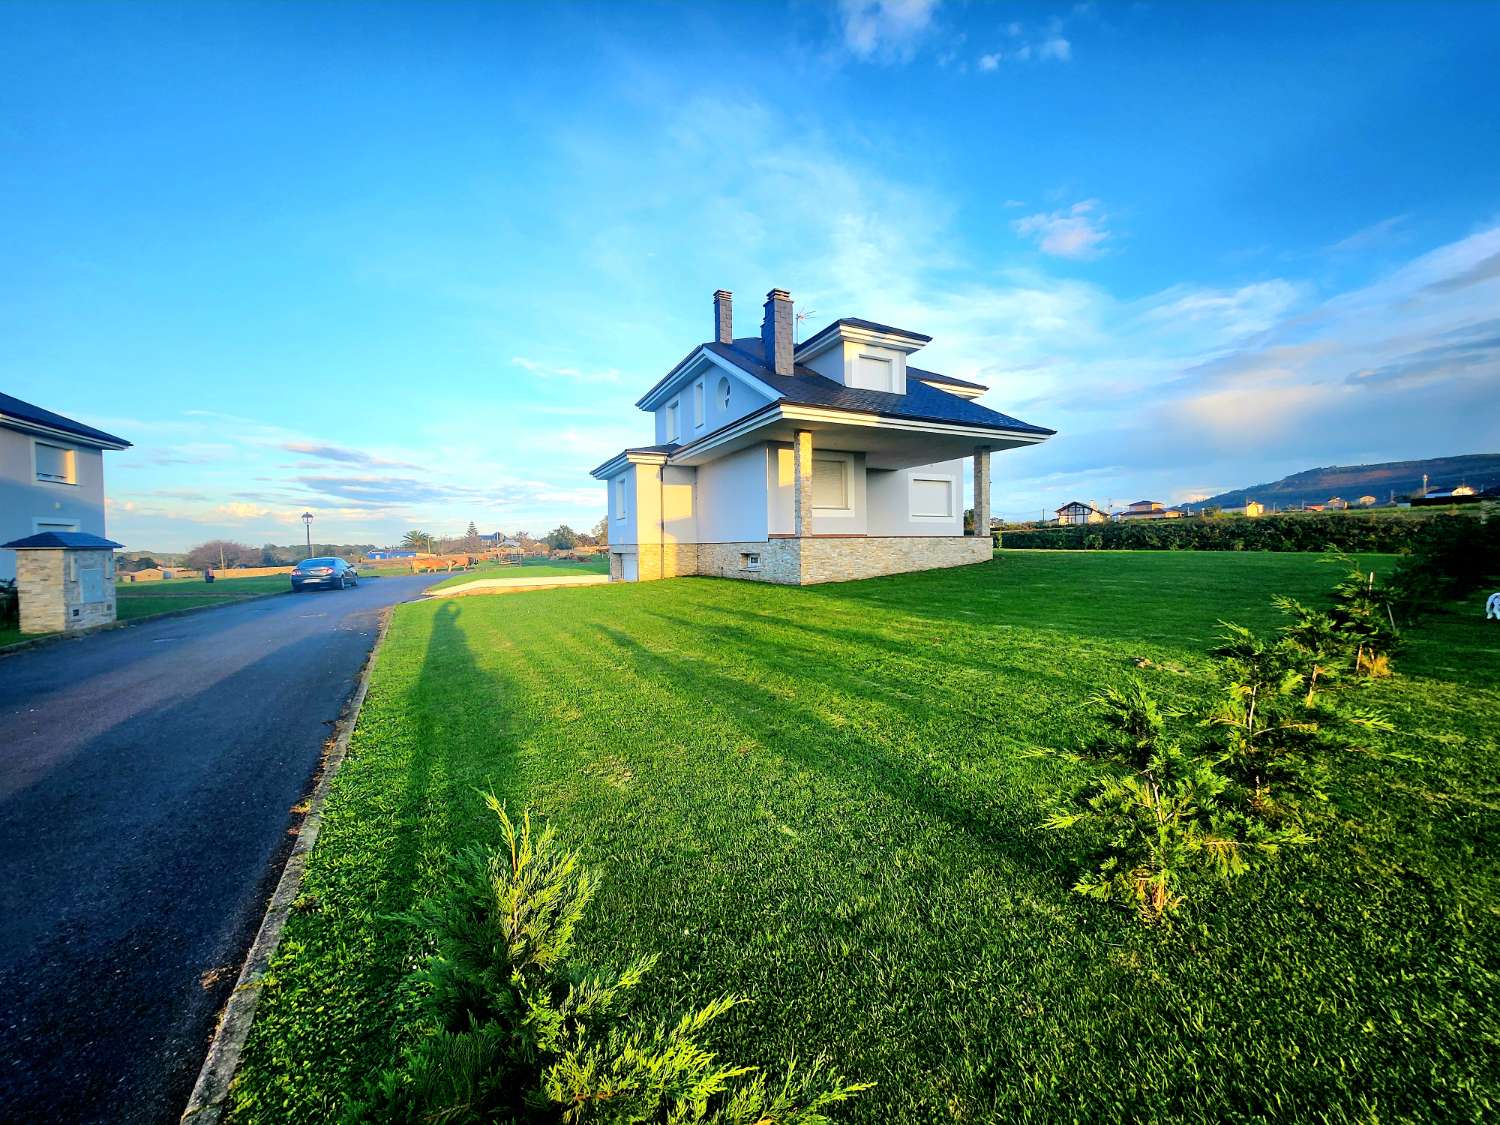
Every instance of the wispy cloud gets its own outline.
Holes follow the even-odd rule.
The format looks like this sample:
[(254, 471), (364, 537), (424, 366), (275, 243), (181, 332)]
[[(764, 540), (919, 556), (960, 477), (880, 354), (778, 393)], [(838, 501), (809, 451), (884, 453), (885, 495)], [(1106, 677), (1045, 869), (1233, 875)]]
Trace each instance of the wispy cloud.
[(620, 381), (621, 375), (617, 369), (585, 370), (568, 366), (558, 366), (518, 356), (512, 358), (511, 363), (537, 376), (548, 379), (560, 379), (588, 383), (615, 383)]
[(1357, 231), (1330, 246), (1329, 251), (1335, 253), (1359, 253), (1396, 241), (1401, 233), (1400, 229), (1410, 216), (1403, 214), (1386, 218)]
[(1106, 225), (1107, 217), (1100, 209), (1098, 200), (1090, 199), (1076, 203), (1067, 209), (1030, 215), (1015, 221), (1012, 225), (1017, 234), (1035, 242), (1043, 253), (1058, 257), (1084, 259), (1097, 256), (1100, 246), (1111, 236)]
[(864, 61), (887, 62), (908, 62), (932, 28), (935, 10), (939, 7), (940, 0), (840, 0), (839, 10), (844, 46), (855, 57)]
[(364, 451), (331, 444), (302, 441), (288, 441), (280, 443), (280, 448), (320, 459), (364, 466), (419, 468), (420, 466), (412, 462), (383, 458)]

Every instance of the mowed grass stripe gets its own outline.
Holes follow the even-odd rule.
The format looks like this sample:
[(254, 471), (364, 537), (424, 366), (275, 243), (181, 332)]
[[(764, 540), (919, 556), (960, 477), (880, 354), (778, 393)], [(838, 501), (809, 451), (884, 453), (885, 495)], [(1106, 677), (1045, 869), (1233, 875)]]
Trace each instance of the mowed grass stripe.
[[(1320, 843), (1202, 901), (1176, 935), (1161, 935), (1068, 892), (1080, 862), (1071, 842), (1035, 827), (1078, 776), (1077, 767), (1029, 751), (1075, 745), (1091, 726), (1082, 701), (1101, 684), (1137, 671), (1165, 694), (1203, 694), (1217, 619), (1272, 625), (1271, 593), (1315, 598), (1338, 574), (1311, 556), (1022, 552), (981, 567), (801, 590), (697, 579), (412, 605), (399, 608), (307, 877), (308, 908), (290, 923), (237, 1089), (239, 1121), (317, 1121), (390, 1056), (415, 1005), (400, 985), (418, 949), (390, 916), (428, 891), (453, 849), (490, 836), (476, 787), (545, 815), (604, 877), (581, 946), (598, 963), (662, 954), (643, 1000), (655, 1016), (727, 991), (755, 997), (723, 1022), (716, 1041), (735, 1056), (773, 1065), (790, 1054), (828, 1053), (847, 1074), (880, 1083), (848, 1116), (862, 1122), (1034, 1120), (1481, 1119), (1496, 1099), (1496, 844), (1500, 666), (1477, 619), (1437, 618), (1400, 657), (1406, 676), (1367, 693), (1403, 730), (1347, 761)], [(1429, 678), (1458, 663), (1461, 683)]]

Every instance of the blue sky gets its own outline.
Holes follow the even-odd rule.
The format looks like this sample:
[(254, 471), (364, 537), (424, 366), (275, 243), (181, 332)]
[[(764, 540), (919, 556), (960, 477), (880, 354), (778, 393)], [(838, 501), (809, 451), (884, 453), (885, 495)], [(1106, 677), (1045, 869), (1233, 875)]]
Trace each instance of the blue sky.
[(110, 533), (131, 546), (173, 550), (218, 534), (254, 542), (299, 540), (298, 512), (312, 507), (324, 540), (388, 542), (413, 525), (440, 532), (592, 525), (605, 498), (586, 470), (651, 431), (633, 400), (710, 331), (712, 290), (734, 290), (741, 335), (755, 332), (765, 290), (784, 286), (815, 321), (858, 315), (932, 334), (919, 364), (991, 385), (986, 403), (1061, 432), (1048, 444), (994, 458), (995, 508), (1020, 518), (1071, 499), (1176, 501), (1318, 465), (1500, 450), (1500, 145), (1496, 145), (1500, 5), (1054, 5), (852, 0), (843, 4), (5, 4), (0, 20), (0, 390), (120, 433), (136, 446), (109, 459)]

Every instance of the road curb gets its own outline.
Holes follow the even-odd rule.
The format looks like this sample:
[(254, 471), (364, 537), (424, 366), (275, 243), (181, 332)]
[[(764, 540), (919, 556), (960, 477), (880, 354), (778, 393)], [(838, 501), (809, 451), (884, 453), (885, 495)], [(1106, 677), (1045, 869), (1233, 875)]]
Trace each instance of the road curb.
[(330, 785), (343, 761), (366, 696), (372, 671), (396, 605), (382, 610), (379, 631), (364, 664), (311, 797), (308, 811), (232, 992), (224, 1008), (188, 1102), (180, 1121), (194, 1125), (213, 1125), (223, 1119), (230, 1087), (237, 1071), (256, 1012), (262, 981), (276, 950), (292, 906), (298, 896), (310, 854), (316, 842)]
[(141, 625), (165, 619), (219, 609), (252, 601), (284, 596), (288, 591), (276, 591), (257, 594), (233, 595), (235, 600), (183, 608), (126, 620), (120, 620), (79, 630), (49, 634), (5, 645), (0, 647), (0, 658), (22, 651), (68, 640), (79, 640), (99, 633)]

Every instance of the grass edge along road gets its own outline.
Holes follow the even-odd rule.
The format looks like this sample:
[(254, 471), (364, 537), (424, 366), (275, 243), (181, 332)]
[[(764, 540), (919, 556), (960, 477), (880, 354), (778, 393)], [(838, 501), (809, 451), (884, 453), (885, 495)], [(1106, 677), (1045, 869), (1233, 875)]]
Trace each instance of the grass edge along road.
[(1497, 853), (1500, 648), (1480, 616), (1437, 616), (1412, 632), (1394, 680), (1374, 684), (1364, 697), (1398, 728), (1343, 759), (1319, 839), (1204, 897), (1167, 933), (1069, 891), (1087, 858), (1039, 824), (1076, 782), (1066, 761), (1032, 755), (1037, 746), (1073, 748), (1093, 726), (1081, 703), (1097, 687), (1136, 671), (1163, 695), (1202, 694), (1219, 618), (1265, 629), (1276, 624), (1272, 593), (1316, 601), (1341, 572), (1303, 554), (1022, 552), (982, 566), (803, 589), (699, 579), (406, 605), (397, 610), (293, 917), (269, 976), (234, 1097), (235, 1121), (322, 1121), (392, 1056), (418, 1006), (405, 977), (417, 944), (394, 916), (429, 891), (451, 853), (489, 830), (478, 787), (545, 817), (603, 878), (578, 944), (586, 962), (616, 967), (643, 953), (662, 957), (641, 998), (656, 1017), (732, 991), (754, 999), (716, 1025), (713, 1046), (764, 1066), (824, 1052), (849, 1079), (878, 1083), (840, 1118), (864, 1122), (1165, 1119), (1482, 1120), (1497, 1107)]

